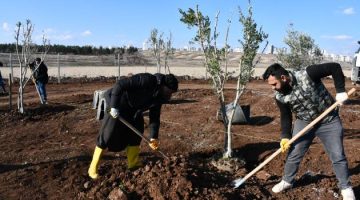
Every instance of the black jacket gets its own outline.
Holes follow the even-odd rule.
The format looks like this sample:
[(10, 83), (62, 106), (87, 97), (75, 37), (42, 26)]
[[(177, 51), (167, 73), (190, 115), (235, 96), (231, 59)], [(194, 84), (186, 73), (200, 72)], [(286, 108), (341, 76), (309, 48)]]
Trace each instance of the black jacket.
[[(315, 82), (321, 82), (321, 79), (328, 76), (332, 76), (332, 77), (334, 81), (335, 88), (337, 93), (344, 92), (345, 92), (345, 77), (341, 68), (340, 64), (330, 62), (332, 63), (326, 63), (308, 66), (306, 69), (306, 71), (310, 78)], [(291, 109), (288, 104), (284, 104), (277, 100), (276, 101), (276, 102), (280, 110), (281, 120), (281, 138), (291, 138), (292, 118), (292, 114)]]
[(36, 81), (39, 81), (46, 84), (47, 82), (48, 84), (48, 68), (42, 61), (38, 67), (35, 62), (29, 64), (30, 68), (33, 73), (33, 75)]
[(161, 107), (164, 102), (160, 93), (161, 82), (159, 77), (148, 73), (140, 73), (124, 79), (119, 80), (113, 87), (105, 93), (105, 98), (109, 107), (118, 109), (121, 115), (132, 116), (134, 119), (142, 116), (143, 112), (149, 110), (149, 117), (150, 121), (149, 125), (151, 138), (158, 138), (158, 134), (160, 123), (160, 117)]

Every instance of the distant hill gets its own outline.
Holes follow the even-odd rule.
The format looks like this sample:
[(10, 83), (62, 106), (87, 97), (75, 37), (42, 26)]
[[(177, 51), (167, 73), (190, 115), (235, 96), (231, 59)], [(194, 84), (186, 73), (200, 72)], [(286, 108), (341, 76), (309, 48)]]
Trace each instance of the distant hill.
[[(103, 55), (99, 56), (89, 55), (47, 55), (45, 59), (46, 64), (50, 67), (54, 67), (58, 66), (58, 62), (62, 66), (118, 66), (118, 59), (116, 55)], [(203, 55), (201, 52), (185, 51), (176, 51), (169, 60), (170, 67), (203, 67)], [(133, 55), (129, 55), (125, 54), (120, 57), (120, 66), (130, 66), (134, 65), (139, 66), (155, 66), (156, 62), (153, 56), (151, 51), (141, 51)], [(276, 55), (270, 54), (262, 54), (261, 59), (257, 66), (258, 67), (265, 67), (272, 63), (277, 62)], [(229, 60), (228, 67), (237, 67), (242, 53), (233, 52), (229, 54)], [(0, 53), (0, 61), (3, 62), (4, 66), (9, 66), (9, 60), (10, 54), (6, 53)], [(346, 69), (351, 69), (351, 63), (343, 62), (338, 62)], [(12, 62), (13, 66), (18, 66), (17, 58), (15, 54), (12, 54)], [(323, 62), (332, 62), (332, 60), (326, 60)]]

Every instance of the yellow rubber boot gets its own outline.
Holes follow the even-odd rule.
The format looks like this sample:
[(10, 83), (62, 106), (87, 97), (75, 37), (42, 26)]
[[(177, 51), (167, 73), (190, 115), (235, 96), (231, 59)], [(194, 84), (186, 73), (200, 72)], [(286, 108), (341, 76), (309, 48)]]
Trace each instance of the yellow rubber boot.
[(90, 165), (88, 172), (88, 175), (93, 179), (94, 179), (98, 178), (98, 174), (97, 172), (100, 158), (103, 151), (104, 150), (97, 146), (95, 147), (97, 148), (95, 148), (91, 164)]
[(129, 146), (126, 148), (126, 152), (128, 161), (128, 169), (134, 169), (142, 166), (142, 162), (140, 161), (139, 154), (140, 150), (139, 146)]

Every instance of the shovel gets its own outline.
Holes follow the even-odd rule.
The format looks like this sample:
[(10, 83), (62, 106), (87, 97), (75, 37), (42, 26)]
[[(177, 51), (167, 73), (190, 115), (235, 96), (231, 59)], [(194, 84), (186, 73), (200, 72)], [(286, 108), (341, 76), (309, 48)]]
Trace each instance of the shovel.
[[(296, 140), (303, 135), (317, 123), (321, 120), (329, 113), (338, 106), (341, 102), (337, 101), (328, 108), (319, 116), (315, 119), (309, 124), (305, 127), (290, 140), (289, 140), (288, 144), (290, 145), (291, 144)], [(257, 172), (268, 163), (275, 157), (279, 154), (281, 153), (281, 148), (280, 148), (270, 156), (258, 166), (244, 177), (245, 178), (239, 178), (233, 181), (234, 188), (236, 188), (243, 184), (245, 181)], [(348, 96), (349, 96), (356, 91), (355, 90), (357, 89), (353, 88), (348, 92)]]
[[(139, 131), (133, 126), (123, 118), (120, 116), (118, 116), (118, 120), (122, 122), (123, 123), (135, 133), (143, 139), (149, 144), (150, 144), (150, 140), (146, 137)], [(166, 156), (163, 152), (158, 149), (155, 150), (158, 151), (164, 158), (168, 159), (170, 158)]]

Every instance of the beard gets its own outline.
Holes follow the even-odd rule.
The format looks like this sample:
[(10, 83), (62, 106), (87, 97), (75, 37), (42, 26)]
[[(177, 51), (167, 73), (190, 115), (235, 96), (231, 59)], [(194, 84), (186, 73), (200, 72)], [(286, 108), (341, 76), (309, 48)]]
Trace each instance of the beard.
[(280, 89), (278, 90), (277, 91), (285, 95), (289, 94), (290, 93), (292, 89), (291, 85), (287, 82), (282, 82)]

